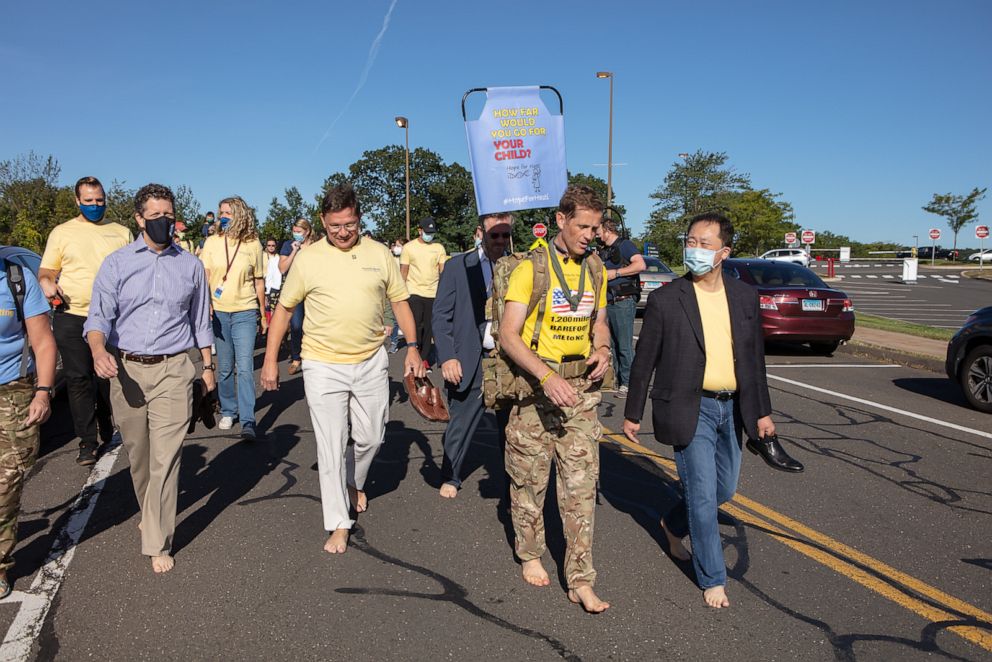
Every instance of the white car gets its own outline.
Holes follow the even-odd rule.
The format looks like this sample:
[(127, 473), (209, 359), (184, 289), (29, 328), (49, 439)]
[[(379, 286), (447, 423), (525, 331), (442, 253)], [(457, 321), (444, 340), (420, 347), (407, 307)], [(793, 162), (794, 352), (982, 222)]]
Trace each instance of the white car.
[(762, 259), (785, 262), (797, 264), (808, 268), (810, 260), (805, 250), (798, 248), (787, 248), (785, 249), (777, 249), (769, 251), (758, 257)]
[(992, 248), (982, 251), (971, 254), (968, 258), (969, 261), (978, 262), (981, 260), (983, 262), (992, 262)]

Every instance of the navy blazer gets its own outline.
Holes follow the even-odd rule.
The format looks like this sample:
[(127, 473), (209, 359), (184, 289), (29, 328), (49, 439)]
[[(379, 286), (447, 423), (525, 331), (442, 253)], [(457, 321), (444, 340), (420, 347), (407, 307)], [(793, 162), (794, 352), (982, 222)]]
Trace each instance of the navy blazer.
[(481, 367), (481, 359), (483, 354), (482, 341), (486, 325), (485, 307), (487, 296), (484, 273), (478, 250), (473, 250), (453, 256), (446, 262), (440, 278), (432, 313), (432, 327), (439, 366), (452, 358), (460, 360), (463, 376), (455, 390), (459, 392), (469, 389)]
[[(706, 358), (701, 317), (691, 277), (687, 276), (655, 290), (649, 295), (630, 375), (629, 391), (625, 411), (626, 419), (641, 420), (652, 376), (655, 382), (650, 390), (655, 438), (662, 444), (684, 447), (691, 442), (696, 430)], [(735, 416), (738, 434), (742, 426), (752, 438), (758, 439), (756, 420), (772, 413), (767, 383), (762, 324), (757, 289), (725, 273), (723, 279), (728, 301), (738, 395), (735, 401)]]

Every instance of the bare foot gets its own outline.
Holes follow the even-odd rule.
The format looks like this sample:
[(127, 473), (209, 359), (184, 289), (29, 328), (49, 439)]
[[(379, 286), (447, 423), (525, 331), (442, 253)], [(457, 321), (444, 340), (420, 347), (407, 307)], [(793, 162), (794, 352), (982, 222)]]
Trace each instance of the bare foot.
[(348, 485), (350, 499), (357, 513), (361, 513), (367, 511), (368, 502), (367, 497), (364, 491), (360, 490), (353, 486)]
[(523, 579), (528, 583), (534, 586), (541, 587), (547, 586), (551, 583), (549, 577), (542, 564), (540, 558), (527, 561), (523, 561), (521, 567)]
[(169, 555), (152, 556), (151, 559), (152, 567), (154, 572), (159, 574), (168, 572), (172, 570), (174, 566), (174, 558)]
[(593, 614), (601, 613), (609, 608), (610, 604), (598, 598), (591, 586), (587, 585), (574, 589), (568, 591), (568, 599), (575, 604), (580, 604), (586, 612)]
[(708, 607), (716, 608), (716, 609), (729, 607), (730, 603), (725, 592), (725, 587), (721, 585), (704, 590), (704, 599)]
[(439, 493), (442, 498), (451, 499), (456, 498), (458, 493), (458, 489), (456, 486), (449, 483), (444, 483), (440, 488)]
[(691, 557), (690, 553), (685, 547), (682, 540), (670, 532), (665, 525), (663, 518), (660, 523), (661, 527), (665, 534), (668, 542), (670, 552), (673, 557), (680, 561), (689, 561)]
[(348, 539), (350, 531), (349, 529), (337, 529), (330, 535), (323, 548), (327, 552), (332, 554), (345, 553), (347, 548)]

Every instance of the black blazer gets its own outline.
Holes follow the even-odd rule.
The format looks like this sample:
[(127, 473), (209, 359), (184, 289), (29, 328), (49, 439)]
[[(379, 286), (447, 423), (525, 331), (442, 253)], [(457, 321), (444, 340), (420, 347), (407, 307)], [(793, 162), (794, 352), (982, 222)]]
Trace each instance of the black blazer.
[[(687, 275), (649, 294), (631, 371), (625, 418), (641, 420), (653, 374), (654, 382), (650, 391), (655, 439), (665, 445), (686, 446), (691, 442), (697, 425), (705, 363), (703, 327), (691, 277)], [(752, 438), (758, 439), (756, 420), (771, 413), (764, 355), (764, 344), (758, 293), (752, 286), (724, 274), (724, 283), (729, 309), (738, 397), (734, 400), (738, 437), (742, 426)]]
[(469, 389), (480, 367), (483, 352), (482, 339), (486, 324), (485, 307), (487, 296), (482, 264), (477, 249), (452, 256), (445, 264), (439, 283), (432, 311), (432, 328), (439, 365), (452, 358), (460, 360), (463, 376), (455, 390), (459, 392)]

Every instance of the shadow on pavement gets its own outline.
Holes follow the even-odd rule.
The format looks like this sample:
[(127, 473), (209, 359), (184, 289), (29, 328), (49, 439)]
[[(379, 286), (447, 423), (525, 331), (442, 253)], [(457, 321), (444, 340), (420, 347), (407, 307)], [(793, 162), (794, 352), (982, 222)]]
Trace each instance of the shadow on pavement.
[[(402, 421), (393, 420), (386, 423), (385, 441), (382, 445), (374, 461), (374, 469), (370, 471), (365, 490), (369, 500), (388, 494), (396, 490), (408, 474), (412, 448), (416, 447), (423, 456), (419, 469), (425, 483), (435, 488), (440, 486), (441, 470), (427, 437), (419, 430), (407, 427)], [(391, 387), (397, 383), (390, 381)]]
[(949, 379), (944, 377), (929, 377), (927, 378), (898, 378), (892, 380), (893, 385), (901, 389), (947, 403), (971, 409), (959, 386)]

